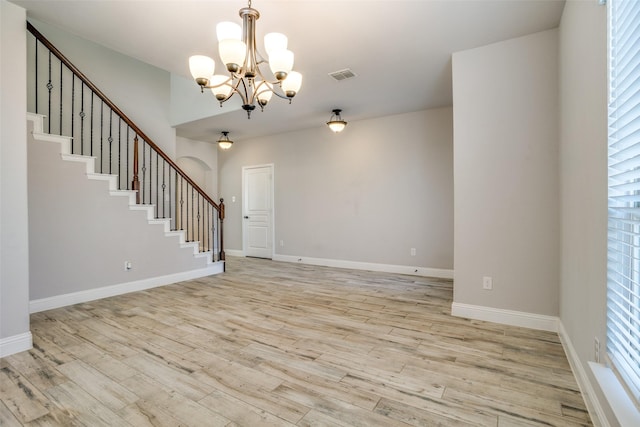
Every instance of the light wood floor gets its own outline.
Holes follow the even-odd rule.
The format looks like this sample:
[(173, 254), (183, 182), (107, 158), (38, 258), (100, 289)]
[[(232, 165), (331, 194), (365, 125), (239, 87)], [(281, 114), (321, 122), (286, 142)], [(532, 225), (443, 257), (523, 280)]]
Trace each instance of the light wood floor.
[(452, 281), (319, 267), (231, 257), (225, 274), (32, 315), (33, 350), (0, 359), (0, 425), (127, 426), (390, 426), (472, 425), (476, 426), (591, 425), (585, 405), (556, 334), (450, 317)]

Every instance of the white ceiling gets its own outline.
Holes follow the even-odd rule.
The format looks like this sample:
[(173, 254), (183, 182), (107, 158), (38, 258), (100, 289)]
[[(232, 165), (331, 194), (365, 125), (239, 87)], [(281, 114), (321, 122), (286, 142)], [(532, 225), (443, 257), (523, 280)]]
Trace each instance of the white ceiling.
[[(221, 130), (229, 130), (235, 140), (325, 125), (333, 108), (343, 108), (343, 119), (350, 121), (452, 105), (451, 72), (451, 53), (557, 27), (564, 7), (564, 0), (389, 0), (383, 1), (347, 0), (254, 0), (252, 5), (261, 15), (256, 27), (259, 40), (270, 31), (284, 32), (289, 38), (289, 47), (295, 54), (295, 69), (303, 74), (303, 86), (291, 105), (275, 96), (262, 114), (258, 109), (248, 121), (244, 111), (231, 111), (226, 104), (220, 111), (229, 111), (217, 116), (182, 125), (177, 128), (178, 135), (198, 140), (215, 141)], [(188, 56), (195, 54), (207, 54), (215, 59), (220, 71), (214, 25), (225, 20), (240, 22), (237, 11), (248, 4), (246, 0), (193, 1), (189, 0), (10, 0), (26, 9), (29, 16), (56, 26), (95, 42), (168, 71), (189, 77)], [(338, 82), (329, 77), (328, 73), (350, 67), (358, 76), (354, 79)]]

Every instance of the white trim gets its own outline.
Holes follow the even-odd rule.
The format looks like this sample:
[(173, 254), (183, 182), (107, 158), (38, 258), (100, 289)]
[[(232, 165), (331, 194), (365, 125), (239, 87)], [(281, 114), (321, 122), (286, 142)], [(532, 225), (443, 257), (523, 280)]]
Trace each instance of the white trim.
[(32, 336), (31, 332), (26, 332), (21, 334), (15, 335), (5, 338), (0, 339), (0, 358), (12, 355), (13, 354), (28, 350), (32, 348)]
[(451, 314), (454, 316), (486, 321), (509, 325), (553, 332), (558, 332), (559, 317), (551, 316), (509, 310), (452, 302)]
[(273, 254), (273, 260), (276, 261), (290, 262), (313, 265), (362, 270), (392, 273), (441, 278), (453, 279), (453, 270), (447, 269), (432, 268), (409, 266), (384, 264), (341, 260), (285, 255)]
[[(624, 387), (612, 369), (605, 365), (592, 362), (588, 362), (590, 368), (593, 374), (616, 418), (619, 425), (623, 427), (632, 427), (640, 425), (640, 413), (629, 396)], [(608, 422), (602, 425), (607, 427), (610, 425)]]
[(236, 257), (245, 257), (244, 252), (243, 250), (229, 249), (225, 249), (225, 255)]
[(611, 427), (606, 418), (606, 416), (583, 366), (566, 330), (562, 322), (558, 321), (558, 333), (566, 355), (586, 405), (590, 416), (595, 426)]
[(224, 268), (224, 262), (216, 262), (203, 269), (194, 270), (156, 277), (125, 283), (113, 285), (51, 297), (34, 300), (30, 301), (30, 313), (34, 313), (109, 297), (152, 288), (211, 275), (222, 273)]

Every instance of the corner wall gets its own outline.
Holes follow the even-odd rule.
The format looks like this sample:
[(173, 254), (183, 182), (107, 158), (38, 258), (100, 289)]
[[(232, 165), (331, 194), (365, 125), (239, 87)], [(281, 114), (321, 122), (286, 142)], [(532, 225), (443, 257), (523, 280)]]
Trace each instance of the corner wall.
[(32, 343), (29, 328), (29, 281), (27, 183), (26, 93), (26, 37), (25, 32), (26, 10), (4, 0), (0, 0), (0, 101), (0, 357), (31, 348)]
[(588, 365), (594, 358), (594, 337), (600, 338), (601, 354), (605, 352), (606, 334), (607, 189), (607, 8), (596, 2), (566, 1), (559, 32), (560, 58), (560, 171), (561, 221), (562, 225), (561, 246), (562, 261), (560, 295), (560, 314), (565, 342), (574, 351), (567, 356), (575, 356), (576, 373), (587, 399), (597, 399), (602, 407), (604, 421), (615, 419), (606, 404)]
[[(543, 329), (554, 329), (559, 311), (559, 231), (558, 126), (557, 30), (550, 30), (453, 54), (454, 169), (455, 181), (455, 259), (454, 314), (480, 318), (485, 314), (498, 313), (508, 317), (515, 313), (524, 314), (521, 325)], [(483, 290), (483, 279), (486, 275), (493, 278), (493, 290)], [(541, 321), (541, 325), (527, 324), (531, 315)]]
[[(451, 270), (453, 266), (453, 185), (452, 158), (452, 108), (441, 108), (349, 123), (342, 133), (334, 134), (323, 124), (311, 129), (250, 140), (236, 141), (229, 151), (219, 153), (220, 196), (224, 197), (226, 206), (225, 245), (227, 250), (242, 251), (242, 167), (274, 163), (275, 195), (275, 253), (285, 258), (300, 257), (360, 263), (406, 266)], [(416, 256), (410, 256), (410, 248), (416, 248)]]

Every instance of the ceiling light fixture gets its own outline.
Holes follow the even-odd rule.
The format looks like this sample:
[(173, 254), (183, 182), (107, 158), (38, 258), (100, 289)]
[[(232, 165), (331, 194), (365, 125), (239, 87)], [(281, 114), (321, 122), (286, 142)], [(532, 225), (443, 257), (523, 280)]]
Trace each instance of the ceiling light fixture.
[[(248, 6), (239, 10), (239, 14), (242, 19), (242, 27), (232, 22), (220, 22), (216, 28), (220, 57), (230, 75), (214, 75), (215, 62), (212, 58), (201, 55), (190, 56), (189, 63), (191, 73), (203, 93), (205, 88), (210, 89), (221, 105), (236, 93), (242, 98), (242, 108), (247, 112), (248, 118), (257, 105), (263, 110), (273, 95), (291, 101), (301, 87), (302, 77), (300, 73), (293, 71), (294, 54), (287, 48), (288, 38), (282, 33), (269, 33), (265, 35), (264, 44), (268, 57), (267, 61), (257, 50), (255, 28), (256, 22), (260, 15), (258, 11), (252, 8), (249, 0)], [(259, 66), (267, 62), (275, 80), (267, 81)]]
[(224, 150), (227, 150), (232, 147), (233, 141), (229, 140), (228, 135), (231, 132), (227, 131), (222, 131), (220, 137), (217, 142), (220, 148)]
[(340, 114), (342, 110), (340, 109), (334, 109), (331, 117), (327, 124), (334, 133), (338, 133), (342, 131), (346, 126), (347, 122), (342, 119)]

